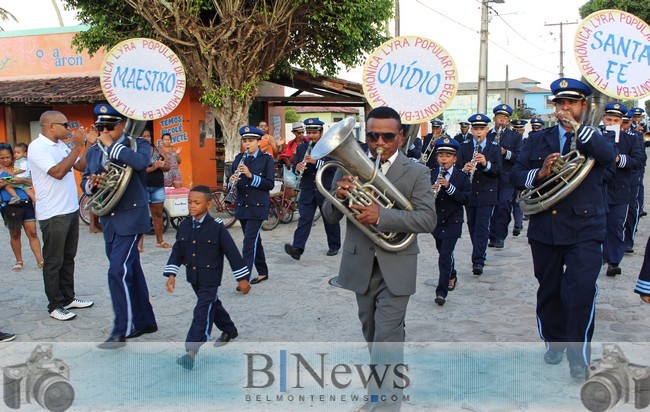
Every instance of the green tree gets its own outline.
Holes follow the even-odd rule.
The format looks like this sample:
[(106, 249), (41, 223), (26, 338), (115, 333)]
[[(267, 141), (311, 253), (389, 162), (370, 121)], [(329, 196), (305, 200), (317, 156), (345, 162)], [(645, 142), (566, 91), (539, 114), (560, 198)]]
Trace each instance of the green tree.
[[(6, 9), (0, 8), (0, 21), (4, 21), (13, 20), (17, 22), (17, 19), (8, 11)], [(1, 25), (0, 27), (0, 31), (2, 31), (4, 30)]]
[(522, 103), (515, 108), (513, 112), (513, 119), (531, 119), (534, 117), (536, 117), (536, 113), (534, 108), (532, 108), (524, 103)]
[(647, 23), (650, 21), (650, 2), (646, 1), (632, 0), (588, 0), (579, 10), (580, 16), (583, 18), (597, 11), (607, 9), (618, 9), (633, 14), (642, 19)]
[(356, 0), (189, 0), (173, 2), (165, 0), (66, 0), (67, 7), (79, 9), (78, 19), (83, 23), (91, 26), (90, 30), (78, 34), (74, 41), (77, 46), (94, 53), (101, 47), (110, 47), (123, 40), (134, 37), (149, 37), (162, 41), (183, 60), (190, 84), (198, 85), (201, 91), (201, 102), (210, 107), (223, 130), (226, 143), (226, 160), (232, 160), (239, 150), (238, 128), (246, 123), (250, 106), (257, 92), (260, 81), (268, 79), (274, 72), (288, 71), (290, 63), (314, 72), (318, 69), (327, 75), (334, 75), (341, 66), (352, 67), (362, 63), (364, 56), (386, 40), (384, 33), (387, 20), (392, 16), (393, 0), (360, 1)]
[(287, 123), (291, 123), (299, 121), (300, 119), (299, 115), (293, 107), (286, 107), (285, 110), (285, 122)]

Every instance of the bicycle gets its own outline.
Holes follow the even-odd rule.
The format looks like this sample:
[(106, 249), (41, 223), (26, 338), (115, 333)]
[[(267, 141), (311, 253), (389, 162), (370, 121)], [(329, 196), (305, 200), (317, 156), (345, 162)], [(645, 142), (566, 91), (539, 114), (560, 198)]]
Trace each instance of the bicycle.
[(234, 194), (232, 203), (228, 204), (224, 201), (229, 192), (227, 188), (223, 186), (210, 187), (212, 194), (212, 206), (209, 212), (212, 217), (217, 217), (221, 219), (226, 228), (228, 228), (232, 226), (236, 220), (235, 216), (236, 190)]
[[(86, 225), (90, 225), (90, 210), (86, 208), (88, 200), (88, 196), (84, 193), (82, 193), (79, 198), (79, 216), (82, 222), (86, 224)], [(166, 208), (163, 208), (162, 218), (163, 220), (163, 233), (166, 233), (169, 228), (171, 222), (172, 226), (173, 223)], [(151, 220), (151, 227), (153, 227), (153, 223)], [(174, 228), (178, 228), (175, 225)]]
[[(287, 224), (292, 222), (295, 214), (298, 212), (298, 198), (299, 192), (283, 184), (283, 190), (271, 196), (271, 207), (269, 213), (269, 218), (263, 223), (262, 228), (265, 230), (272, 230), (280, 223)], [(318, 220), (321, 216), (321, 212), (319, 208), (317, 208), (314, 217), (314, 222)]]

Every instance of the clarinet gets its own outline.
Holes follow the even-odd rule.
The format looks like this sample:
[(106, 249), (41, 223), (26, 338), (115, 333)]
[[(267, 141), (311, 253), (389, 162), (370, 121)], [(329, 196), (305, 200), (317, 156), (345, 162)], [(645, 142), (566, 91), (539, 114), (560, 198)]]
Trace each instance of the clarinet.
[[(439, 171), (436, 181), (440, 179), (444, 174), (446, 172), (446, 168), (442, 165), (439, 167)], [(437, 198), (437, 196), (440, 190), (440, 186), (438, 184), (437, 186), (434, 190), (433, 188), (434, 196), (434, 198)]]
[(234, 198), (234, 194), (236, 189), (237, 181), (239, 180), (241, 173), (238, 169), (243, 165), (248, 154), (248, 149), (246, 148), (243, 155), (242, 156), (235, 173), (236, 178), (237, 179), (233, 181), (229, 191), (224, 200), (225, 204), (232, 204)]
[(500, 144), (500, 139), (503, 132), (504, 127), (500, 127), (497, 132), (495, 137), (494, 140), (495, 143)]
[[(475, 159), (476, 155), (478, 154), (478, 150), (480, 143), (476, 143), (474, 147), (471, 164), (476, 168), (477, 162)], [(469, 175), (470, 181), (472, 181), (475, 170), (476, 169), (473, 169), (469, 171)]]
[[(304, 172), (304, 168), (302, 171), (297, 171), (296, 188), (298, 190), (299, 190), (301, 185), (301, 180)], [(311, 154), (312, 149), (313, 141), (310, 140), (305, 155), (305, 157)], [(304, 163), (305, 161), (304, 160), (300, 163)]]

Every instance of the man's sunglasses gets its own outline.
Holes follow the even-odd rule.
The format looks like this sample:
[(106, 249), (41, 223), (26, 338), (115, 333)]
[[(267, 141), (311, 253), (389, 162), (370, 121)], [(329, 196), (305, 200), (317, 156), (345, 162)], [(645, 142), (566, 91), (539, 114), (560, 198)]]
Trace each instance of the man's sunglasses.
[(366, 139), (371, 142), (375, 142), (379, 140), (380, 136), (382, 138), (385, 143), (389, 143), (393, 142), (398, 134), (399, 133), (383, 133), (371, 132), (367, 132), (366, 135)]
[(95, 123), (95, 127), (96, 127), (98, 131), (102, 131), (105, 129), (109, 131), (113, 131), (114, 130), (116, 125), (120, 124), (122, 122), (114, 123), (105, 123), (97, 122), (99, 123)]
[(59, 122), (52, 122), (51, 125), (60, 125), (67, 129), (70, 127), (70, 123), (68, 122), (63, 122), (65, 123)]

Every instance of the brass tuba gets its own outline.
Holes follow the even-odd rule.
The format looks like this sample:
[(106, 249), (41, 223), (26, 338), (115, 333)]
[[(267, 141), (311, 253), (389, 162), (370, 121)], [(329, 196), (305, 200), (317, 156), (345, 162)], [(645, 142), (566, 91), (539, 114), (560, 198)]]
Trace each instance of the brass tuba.
[[(133, 168), (127, 165), (123, 165), (110, 161), (105, 165), (106, 173), (97, 192), (90, 196), (86, 205), (86, 209), (90, 208), (95, 215), (99, 216), (103, 216), (109, 213), (116, 205), (124, 194), (133, 173)], [(146, 126), (146, 121), (140, 120), (128, 119), (125, 127), (124, 134), (128, 139), (132, 150), (137, 151), (137, 144), (136, 140), (142, 133)], [(97, 145), (108, 159), (107, 149), (98, 140)]]
[[(374, 164), (368, 158), (354, 138), (352, 132), (355, 125), (354, 117), (349, 117), (336, 124), (323, 135), (315, 145), (312, 151), (312, 157), (319, 159), (328, 156), (336, 159), (323, 164), (317, 172), (315, 180), (318, 190), (354, 224), (376, 244), (383, 249), (392, 252), (404, 250), (417, 238), (415, 233), (382, 232), (372, 225), (368, 226), (361, 224), (354, 216), (359, 213), (348, 206), (354, 204), (367, 206), (376, 202), (380, 207), (391, 208), (395, 207), (407, 211), (414, 210), (412, 205), (380, 171), (380, 154), (379, 150)], [(351, 193), (346, 200), (341, 200), (330, 194), (328, 190), (322, 185), (322, 175), (330, 167), (340, 168), (344, 174), (356, 176), (364, 183), (356, 182), (356, 187), (350, 190)]]
[(551, 175), (544, 180), (540, 185), (532, 189), (527, 189), (522, 191), (518, 199), (519, 205), (523, 213), (529, 215), (539, 213), (552, 207), (565, 198), (575, 190), (587, 176), (595, 164), (595, 160), (580, 153), (576, 148), (576, 143), (578, 136), (579, 123), (571, 121), (571, 126), (574, 131), (574, 137), (571, 143), (570, 152), (559, 157), (553, 165), (551, 169)]

